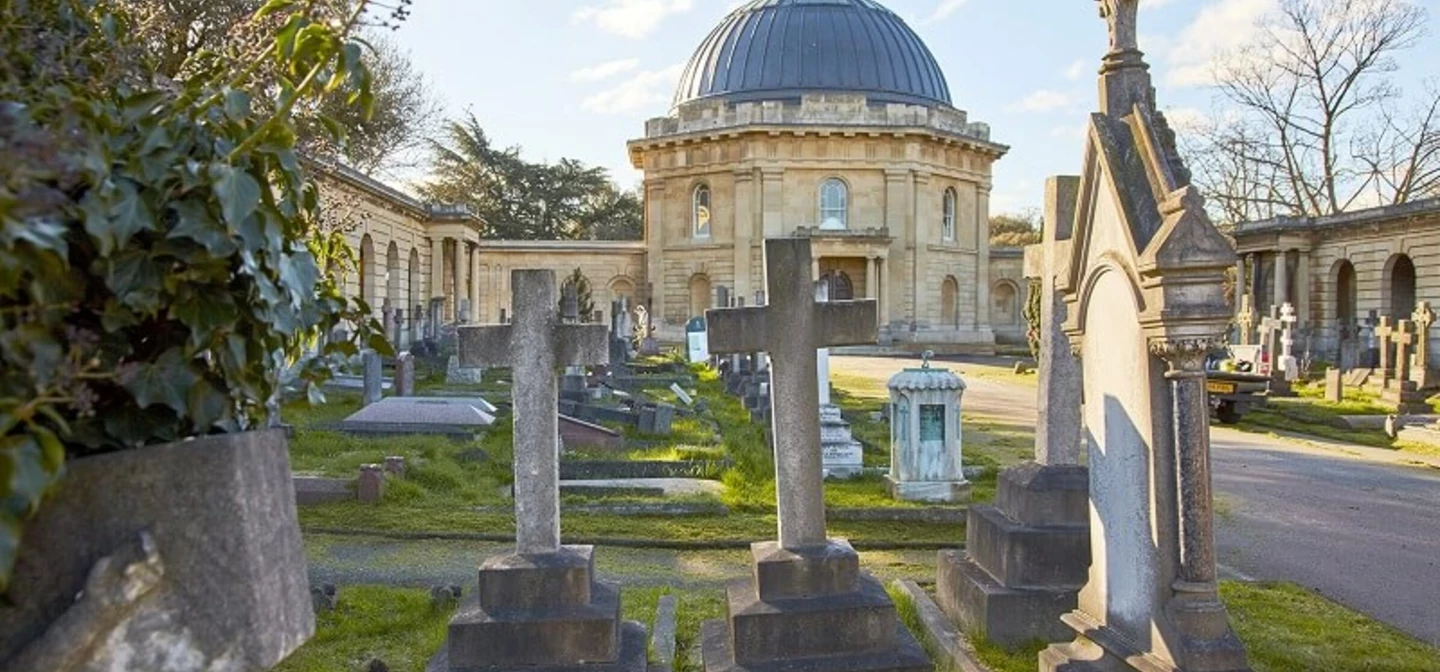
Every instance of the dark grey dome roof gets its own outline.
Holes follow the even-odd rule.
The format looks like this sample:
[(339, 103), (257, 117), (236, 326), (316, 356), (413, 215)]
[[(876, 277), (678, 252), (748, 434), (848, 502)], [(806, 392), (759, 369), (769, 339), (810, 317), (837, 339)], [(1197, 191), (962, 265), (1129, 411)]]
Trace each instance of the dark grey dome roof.
[(702, 98), (721, 97), (731, 102), (797, 98), (803, 93), (821, 92), (864, 93), (872, 101), (930, 105), (951, 103), (948, 85), (931, 52), (899, 16), (872, 0), (755, 0), (729, 14), (699, 47), (684, 71), (675, 95), (675, 105)]

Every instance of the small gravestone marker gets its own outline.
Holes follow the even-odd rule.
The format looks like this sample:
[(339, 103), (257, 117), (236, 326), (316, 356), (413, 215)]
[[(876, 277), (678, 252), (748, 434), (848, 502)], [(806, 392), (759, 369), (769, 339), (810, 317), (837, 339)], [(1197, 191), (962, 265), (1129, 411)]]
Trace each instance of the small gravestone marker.
[(397, 478), (404, 478), (406, 474), (406, 459), (402, 456), (390, 456), (385, 458), (384, 463), (384, 468), (386, 475)]
[(1411, 317), (1416, 331), (1415, 355), (1412, 378), (1420, 389), (1429, 389), (1435, 386), (1436, 378), (1430, 365), (1431, 358), (1430, 349), (1430, 331), (1436, 320), (1436, 315), (1428, 301), (1420, 301)]
[(682, 403), (689, 407), (694, 405), (694, 399), (677, 383), (672, 383), (669, 388), (677, 397)]
[(395, 371), (395, 383), (396, 396), (404, 398), (415, 396), (416, 372), (416, 365), (414, 356), (409, 352), (402, 352), (397, 357)]
[(385, 480), (382, 466), (378, 464), (361, 465), (356, 485), (357, 498), (359, 502), (366, 504), (378, 504), (383, 498), (385, 487)]
[(312, 607), (316, 614), (334, 611), (338, 603), (338, 593), (335, 585), (326, 583), (320, 586), (315, 586), (310, 589), (312, 600)]
[(1287, 383), (1297, 380), (1299, 376), (1299, 369), (1297, 361), (1293, 354), (1294, 337), (1293, 333), (1294, 325), (1299, 321), (1293, 305), (1287, 302), (1281, 308), (1281, 322), (1283, 326), (1280, 339), (1281, 346), (1279, 360), (1279, 370), (1284, 374), (1284, 378)]
[(1336, 403), (1342, 402), (1344, 397), (1344, 382), (1342, 378), (1342, 371), (1337, 368), (1329, 368), (1326, 372), (1326, 384), (1325, 393), (1327, 402)]
[(364, 350), (362, 354), (363, 380), (363, 405), (367, 406), (378, 402), (383, 396), (382, 386), (383, 384), (380, 354), (373, 350)]
[(1391, 338), (1395, 331), (1389, 316), (1381, 316), (1375, 330), (1377, 340), (1378, 364), (1381, 374), (1381, 388), (1388, 388), (1394, 377), (1391, 353), (1393, 345)]

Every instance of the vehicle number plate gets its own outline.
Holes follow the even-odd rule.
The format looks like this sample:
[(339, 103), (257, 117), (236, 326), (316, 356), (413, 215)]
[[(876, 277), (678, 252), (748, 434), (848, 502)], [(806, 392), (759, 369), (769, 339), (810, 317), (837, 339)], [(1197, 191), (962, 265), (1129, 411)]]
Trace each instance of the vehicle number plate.
[(1207, 384), (1207, 391), (1216, 394), (1231, 394), (1235, 393), (1237, 388), (1236, 384), (1228, 382), (1209, 381)]

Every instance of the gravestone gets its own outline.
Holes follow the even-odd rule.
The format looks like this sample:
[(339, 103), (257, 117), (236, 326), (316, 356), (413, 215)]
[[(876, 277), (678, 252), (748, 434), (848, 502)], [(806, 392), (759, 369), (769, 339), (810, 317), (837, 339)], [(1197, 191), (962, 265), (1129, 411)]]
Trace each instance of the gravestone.
[[(831, 403), (830, 370), (830, 353), (828, 348), (820, 348), (816, 354), (817, 388), (820, 410), (822, 464), (827, 477), (850, 478), (859, 475), (863, 470), (863, 445), (853, 437), (849, 424), (844, 418), (840, 408)], [(822, 280), (814, 283), (816, 303), (825, 303), (829, 301), (830, 283)]]
[(376, 351), (367, 349), (362, 352), (363, 383), (362, 400), (363, 405), (367, 406), (379, 402), (383, 396), (382, 385), (382, 365), (380, 357)]
[(1379, 361), (1378, 344), (1376, 330), (1379, 324), (1378, 311), (1371, 309), (1361, 325), (1358, 339), (1362, 344), (1364, 349), (1359, 366), (1365, 368), (1374, 368), (1378, 366)]
[(1293, 353), (1294, 337), (1294, 325), (1299, 321), (1292, 303), (1285, 302), (1280, 309), (1282, 328), (1280, 339), (1281, 346), (1278, 362), (1280, 370), (1286, 383), (1290, 384), (1299, 378), (1299, 368), (1298, 363)]
[(446, 385), (477, 385), (483, 383), (484, 370), (483, 366), (462, 366), (458, 356), (452, 355), (447, 362)]
[(359, 475), (356, 485), (357, 498), (359, 502), (367, 504), (378, 504), (383, 498), (385, 487), (385, 478), (383, 469), (380, 464), (365, 464), (360, 467)]
[(336, 429), (349, 434), (377, 436), (424, 435), (448, 436), (459, 439), (468, 439), (494, 425), (497, 409), (486, 400), (475, 397), (390, 397), (361, 409), (336, 425)]
[(1090, 559), (1089, 472), (1080, 462), (1082, 381), (1079, 365), (1063, 327), (1068, 315), (1065, 296), (1057, 287), (1069, 264), (1080, 178), (1066, 176), (1047, 179), (1043, 244), (1029, 246), (1025, 252), (1025, 275), (1040, 284), (1040, 350), (1038, 374), (1038, 411), (1034, 461), (1000, 472), (995, 503), (969, 507), (967, 514), (966, 549), (939, 552), (936, 592), (940, 607), (968, 633), (984, 635), (1001, 646), (1012, 649), (1037, 641), (1059, 642), (1071, 639), (1075, 633), (1059, 619), (1078, 606), (1078, 591), (1087, 582)]
[(587, 378), (585, 367), (581, 366), (566, 367), (561, 380), (560, 399), (578, 402), (584, 402), (588, 400), (587, 383)]
[(677, 383), (672, 383), (669, 388), (677, 397), (677, 399), (683, 403), (686, 407), (694, 406), (694, 399)]
[(1378, 368), (1380, 372), (1380, 384), (1382, 389), (1387, 389), (1394, 378), (1394, 368), (1392, 364), (1392, 349), (1394, 344), (1391, 339), (1395, 331), (1393, 327), (1389, 316), (1383, 316), (1379, 318), (1378, 326), (1374, 329), (1377, 340)]
[(654, 337), (654, 330), (650, 320), (649, 310), (642, 305), (636, 307), (634, 311), (635, 319), (635, 332), (634, 340), (637, 353), (641, 356), (652, 357), (660, 354), (660, 348), (658, 342)]
[(1428, 390), (1436, 387), (1440, 382), (1440, 377), (1431, 365), (1430, 342), (1430, 333), (1436, 319), (1436, 315), (1428, 301), (1420, 301), (1410, 318), (1415, 326), (1416, 334), (1415, 355), (1411, 378), (1420, 390)]
[(1325, 383), (1325, 398), (1327, 402), (1336, 403), (1342, 402), (1344, 398), (1344, 383), (1341, 369), (1332, 367), (1327, 369)]
[(1413, 348), (1418, 344), (1418, 336), (1413, 323), (1408, 320), (1399, 320), (1390, 336), (1390, 340), (1394, 343), (1395, 351), (1394, 367), (1395, 377), (1386, 384), (1381, 396), (1382, 401), (1393, 404), (1398, 414), (1416, 414), (1429, 413), (1433, 410), (1427, 402), (1427, 395), (1421, 391), (1417, 382), (1410, 379), (1412, 367)]
[(807, 238), (766, 239), (764, 257), (770, 306), (707, 311), (711, 351), (719, 354), (768, 351), (773, 369), (774, 394), (771, 432), (775, 445), (779, 541), (752, 544), (752, 578), (739, 580), (728, 588), (728, 618), (703, 624), (701, 648), (707, 672), (738, 670), (929, 671), (933, 669), (922, 649), (897, 616), (895, 608), (879, 581), (859, 569), (858, 555), (846, 540), (826, 538), (815, 350), (831, 345), (874, 344), (878, 330), (875, 301), (815, 303), (811, 272), (811, 241)]
[(641, 409), (639, 416), (638, 429), (642, 434), (661, 436), (667, 436), (671, 434), (675, 408), (668, 404), (657, 404)]
[(921, 368), (907, 368), (887, 381), (891, 402), (891, 466), (885, 480), (891, 496), (899, 500), (944, 502), (969, 501), (971, 487), (964, 474), (962, 454), (960, 412), (965, 383), (948, 369), (930, 367), (931, 352), (925, 351)]
[(395, 368), (394, 386), (398, 397), (415, 397), (416, 373), (416, 364), (414, 356), (409, 352), (402, 352), (397, 356)]
[(1059, 276), (1067, 307), (1065, 331), (1080, 354), (1090, 476), (1091, 564), (1077, 608), (1062, 618), (1079, 636), (1071, 643), (1051, 646), (1040, 654), (1040, 672), (1110, 672), (1121, 670), (1236, 672), (1249, 669), (1245, 647), (1233, 631), (1218, 590), (1210, 466), (1209, 417), (1205, 364), (1208, 353), (1223, 346), (1231, 315), (1224, 289), (1226, 275), (1237, 259), (1231, 245), (1209, 220), (1201, 195), (1174, 146), (1174, 136), (1156, 106), (1148, 70), (1137, 44), (1136, 25), (1139, 0), (1104, 0), (1100, 8), (1110, 27), (1110, 47), (1100, 73), (1100, 111), (1089, 120), (1072, 246)]
[(1252, 345), (1254, 337), (1254, 328), (1257, 317), (1249, 293), (1243, 293), (1240, 298), (1240, 306), (1236, 321), (1238, 335), (1237, 344), (1242, 345)]
[(559, 491), (559, 448), (557, 367), (607, 364), (606, 328), (602, 325), (561, 324), (557, 312), (555, 274), (547, 270), (517, 270), (512, 273), (514, 320), (512, 326), (462, 327), (457, 334), (461, 364), (476, 365), (481, 362), (513, 367), (515, 552), (486, 558), (479, 571), (479, 600), (461, 609), (450, 623), (448, 644), (430, 667), (454, 672), (520, 668), (638, 672), (646, 668), (645, 631), (639, 624), (621, 624), (618, 588), (594, 578), (593, 546), (561, 546)]

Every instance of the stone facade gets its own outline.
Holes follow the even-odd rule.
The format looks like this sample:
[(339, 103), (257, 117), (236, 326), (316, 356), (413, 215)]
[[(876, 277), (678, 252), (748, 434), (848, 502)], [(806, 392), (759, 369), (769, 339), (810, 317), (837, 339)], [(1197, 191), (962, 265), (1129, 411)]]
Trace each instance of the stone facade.
[[(1372, 311), (1395, 320), (1409, 319), (1419, 301), (1440, 302), (1440, 224), (1440, 198), (1319, 218), (1285, 218), (1240, 224), (1235, 233), (1243, 285), (1258, 315), (1269, 315), (1270, 307), (1289, 302), (1296, 306), (1301, 336), (1295, 347), (1302, 356), (1308, 348), (1314, 357), (1339, 362), (1342, 342), (1357, 338), (1358, 326)], [(1285, 265), (1276, 264), (1283, 254)], [(1430, 366), (1439, 364), (1432, 355)]]
[(991, 248), (989, 264), (990, 295), (989, 320), (997, 342), (1013, 344), (1026, 344), (1027, 324), (1023, 313), (1030, 296), (1030, 283), (1025, 277), (1023, 248)]
[(680, 105), (672, 115), (648, 121), (645, 137), (628, 143), (633, 166), (645, 171), (647, 274), (653, 283), (652, 310), (663, 338), (677, 339), (686, 321), (712, 307), (715, 287), (723, 285), (751, 303), (763, 284), (761, 244), (768, 237), (791, 236), (811, 237), (816, 254), (811, 269), (815, 279), (833, 278), (838, 298), (874, 298), (880, 302), (882, 343), (917, 342), (989, 348), (995, 343), (990, 318), (990, 252), (987, 237), (992, 165), (1008, 148), (990, 141), (987, 125), (969, 122), (964, 112), (949, 107), (870, 103), (863, 94), (816, 94), (794, 101), (728, 103), (722, 100), (701, 100)]

